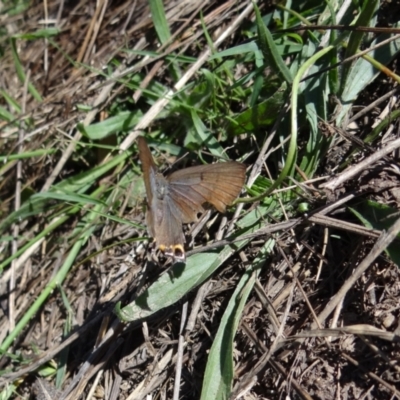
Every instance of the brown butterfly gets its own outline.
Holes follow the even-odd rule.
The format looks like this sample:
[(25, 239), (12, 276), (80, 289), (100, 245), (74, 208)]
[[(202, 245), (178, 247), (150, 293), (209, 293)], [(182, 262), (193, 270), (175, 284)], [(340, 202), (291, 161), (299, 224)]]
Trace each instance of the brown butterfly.
[(243, 186), (245, 178), (246, 165), (236, 162), (229, 162), (214, 164), (195, 166), (176, 171), (166, 177), (159, 173), (144, 137), (138, 137), (139, 155), (142, 165), (147, 196), (147, 202), (148, 208), (146, 217), (149, 236), (154, 238), (160, 249), (168, 256), (172, 256), (175, 260), (184, 261), (185, 257), (184, 244), (185, 240), (181, 224), (195, 222), (198, 214), (204, 211), (202, 205), (208, 203), (212, 205), (220, 212), (225, 212), (226, 206), (231, 204), (239, 194)]

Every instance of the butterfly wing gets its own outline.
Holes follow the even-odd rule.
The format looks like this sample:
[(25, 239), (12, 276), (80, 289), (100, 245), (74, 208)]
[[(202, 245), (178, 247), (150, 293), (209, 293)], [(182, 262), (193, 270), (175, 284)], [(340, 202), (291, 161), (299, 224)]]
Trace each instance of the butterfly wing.
[(139, 152), (139, 157), (142, 164), (142, 168), (148, 204), (151, 204), (153, 196), (152, 190), (150, 182), (150, 174), (157, 174), (157, 167), (154, 162), (152, 155), (146, 141), (143, 137), (139, 136), (137, 139), (137, 141)]
[(153, 201), (150, 209), (154, 232), (153, 236), (157, 242), (158, 246), (167, 256), (171, 256), (176, 259), (183, 260), (185, 259), (184, 245), (185, 240), (182, 228), (182, 220), (180, 217), (181, 214), (175, 205), (167, 195), (161, 202), (157, 197), (153, 197)]
[(149, 235), (154, 238), (159, 248), (167, 255), (172, 256), (176, 259), (184, 260), (185, 256), (183, 244), (184, 244), (184, 236), (182, 230), (182, 221), (180, 218), (181, 213), (169, 196), (169, 184), (162, 174), (159, 173), (153, 159), (152, 155), (146, 142), (143, 137), (138, 137), (139, 157), (141, 161), (147, 197), (147, 209), (146, 220)]
[(183, 223), (188, 223), (197, 220), (197, 214), (203, 211), (203, 204), (208, 203), (212, 205), (220, 212), (225, 212), (226, 206), (231, 204), (239, 194), (244, 184), (246, 167), (245, 165), (237, 162), (222, 163), (190, 167), (185, 169), (179, 170), (171, 174), (167, 179), (169, 183), (169, 196), (181, 213), (181, 219)]

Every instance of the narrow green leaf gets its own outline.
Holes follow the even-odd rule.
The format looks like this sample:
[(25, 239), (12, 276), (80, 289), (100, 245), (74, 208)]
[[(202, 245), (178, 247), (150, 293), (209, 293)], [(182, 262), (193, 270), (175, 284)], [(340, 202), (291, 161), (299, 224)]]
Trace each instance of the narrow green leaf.
[(127, 131), (134, 127), (140, 120), (143, 114), (139, 109), (135, 112), (128, 112), (128, 111), (119, 113), (119, 114), (106, 119), (100, 122), (92, 124), (88, 126), (84, 126), (83, 124), (78, 124), (78, 128), (81, 133), (92, 140), (100, 140), (110, 136), (118, 132)]
[[(10, 40), (11, 44), (11, 48), (13, 56), (15, 66), (17, 74), (22, 84), (24, 85), (27, 78), (24, 69), (20, 60), (19, 55), (17, 49), (16, 42), (15, 38)], [(28, 83), (28, 88), (29, 92), (37, 101), (42, 102), (42, 99), (39, 93), (31, 82)]]
[[(4, 90), (1, 90), (0, 88), (0, 93), (4, 98), (8, 104), (10, 108), (12, 108), (17, 114), (21, 113), (21, 107), (17, 101), (8, 93)], [(15, 115), (14, 117), (11, 119), (15, 119)]]
[(288, 84), (291, 84), (293, 80), (292, 75), (290, 71), (283, 60), (275, 44), (272, 36), (270, 32), (265, 25), (263, 21), (259, 10), (255, 2), (253, 4), (256, 16), (256, 21), (258, 33), (258, 37), (260, 45), (266, 64), (272, 68), (276, 74), (283, 78)]
[(214, 339), (209, 355), (203, 381), (201, 400), (213, 399), (218, 400), (224, 400), (229, 398), (231, 392), (233, 377), (233, 354), (234, 340), (244, 307), (258, 275), (265, 263), (266, 258), (273, 249), (275, 242), (274, 240), (270, 240), (265, 243), (253, 265), (245, 272), (237, 286), (229, 302), (219, 325), (218, 331)]
[(73, 193), (73, 192), (69, 193), (65, 191), (51, 191), (47, 192), (42, 192), (32, 195), (31, 198), (32, 200), (37, 199), (47, 199), (60, 200), (66, 203), (78, 203), (82, 205), (90, 204), (95, 205), (101, 205), (107, 207), (105, 203), (86, 195), (82, 194)]
[(195, 110), (191, 109), (191, 114), (193, 125), (196, 133), (199, 139), (199, 144), (204, 144), (209, 150), (213, 155), (226, 158), (226, 154), (225, 154), (223, 149), (219, 143), (209, 130), (206, 127)]
[(45, 38), (49, 38), (58, 35), (61, 31), (61, 30), (55, 27), (46, 27), (48, 28), (40, 29), (34, 32), (17, 34), (13, 35), (13, 38), (25, 40), (33, 40)]
[[(363, 58), (359, 58), (354, 64), (352, 64), (341, 94), (340, 98), (342, 105), (336, 119), (336, 123), (340, 126), (343, 118), (353, 106), (354, 99), (357, 99), (361, 91), (371, 83), (379, 75), (381, 71), (377, 70), (369, 61)], [(400, 39), (398, 38), (392, 41), (387, 45), (376, 49), (368, 53), (369, 57), (374, 57), (379, 62), (384, 65), (386, 65), (399, 54), (400, 46)], [(390, 37), (386, 34), (381, 34), (371, 44), (371, 48)]]
[(164, 5), (162, 0), (150, 0), (149, 3), (150, 8), (154, 26), (161, 44), (165, 43), (170, 39), (171, 35), (167, 19), (165, 13)]
[[(108, 162), (76, 176), (63, 181), (52, 187), (49, 191), (61, 190), (67, 192), (72, 192), (82, 194), (86, 192), (96, 181), (99, 178), (125, 160), (131, 154), (128, 152), (124, 152), (113, 158)], [(0, 221), (0, 233), (7, 228), (14, 222), (23, 220), (29, 216), (36, 215), (45, 210), (45, 208), (47, 212), (49, 208), (47, 199), (39, 196), (30, 198), (22, 204), (19, 210), (13, 212), (4, 219)]]
[(261, 127), (269, 126), (276, 121), (276, 118), (286, 98), (287, 83), (283, 82), (282, 86), (269, 98), (247, 109), (232, 119), (227, 129), (229, 135), (238, 135), (254, 130), (256, 126)]
[[(370, 26), (372, 18), (376, 12), (377, 8), (379, 4), (379, 0), (365, 0), (363, 6), (363, 7), (354, 25), (357, 26)], [(344, 58), (348, 58), (355, 55), (359, 49), (362, 40), (365, 32), (356, 31), (352, 31), (350, 35)], [(348, 75), (352, 67), (352, 63), (348, 63), (343, 66), (342, 77), (342, 82), (341, 93), (344, 89), (344, 86), (347, 81)]]
[(17, 154), (1, 155), (0, 157), (0, 161), (1, 163), (5, 163), (9, 161), (25, 159), (29, 158), (40, 157), (44, 155), (48, 155), (56, 153), (59, 150), (50, 148), (45, 148), (47, 149), (42, 149), (30, 151), (25, 152)]

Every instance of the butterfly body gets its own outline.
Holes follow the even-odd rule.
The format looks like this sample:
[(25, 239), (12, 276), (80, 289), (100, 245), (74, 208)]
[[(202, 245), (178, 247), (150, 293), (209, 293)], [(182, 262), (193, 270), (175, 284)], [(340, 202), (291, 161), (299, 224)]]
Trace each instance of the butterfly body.
[(203, 205), (207, 203), (212, 204), (219, 212), (225, 212), (226, 206), (232, 203), (239, 194), (244, 182), (246, 168), (242, 163), (232, 162), (195, 166), (176, 171), (166, 177), (159, 173), (146, 142), (142, 136), (138, 138), (139, 155), (142, 165), (146, 190), (148, 208), (146, 217), (149, 235), (153, 237), (162, 251), (167, 255), (183, 261), (185, 259), (184, 244), (185, 240), (181, 224), (195, 222), (198, 218), (198, 214), (204, 211)]

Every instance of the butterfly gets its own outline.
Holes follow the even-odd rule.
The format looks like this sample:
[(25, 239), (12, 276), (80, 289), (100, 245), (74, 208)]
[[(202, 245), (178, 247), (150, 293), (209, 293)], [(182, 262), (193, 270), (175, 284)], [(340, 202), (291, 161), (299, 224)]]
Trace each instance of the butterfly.
[(173, 257), (175, 261), (185, 261), (185, 252), (184, 248), (185, 238), (183, 233), (182, 224), (190, 223), (198, 220), (198, 214), (204, 211), (203, 205), (207, 203), (212, 205), (220, 212), (225, 212), (227, 206), (231, 204), (238, 196), (243, 186), (245, 179), (246, 165), (233, 161), (221, 163), (195, 166), (182, 169), (172, 173), (166, 177), (159, 172), (145, 139), (140, 136), (137, 140), (147, 197), (147, 210), (146, 219), (149, 235), (154, 238), (159, 248), (165, 255)]

